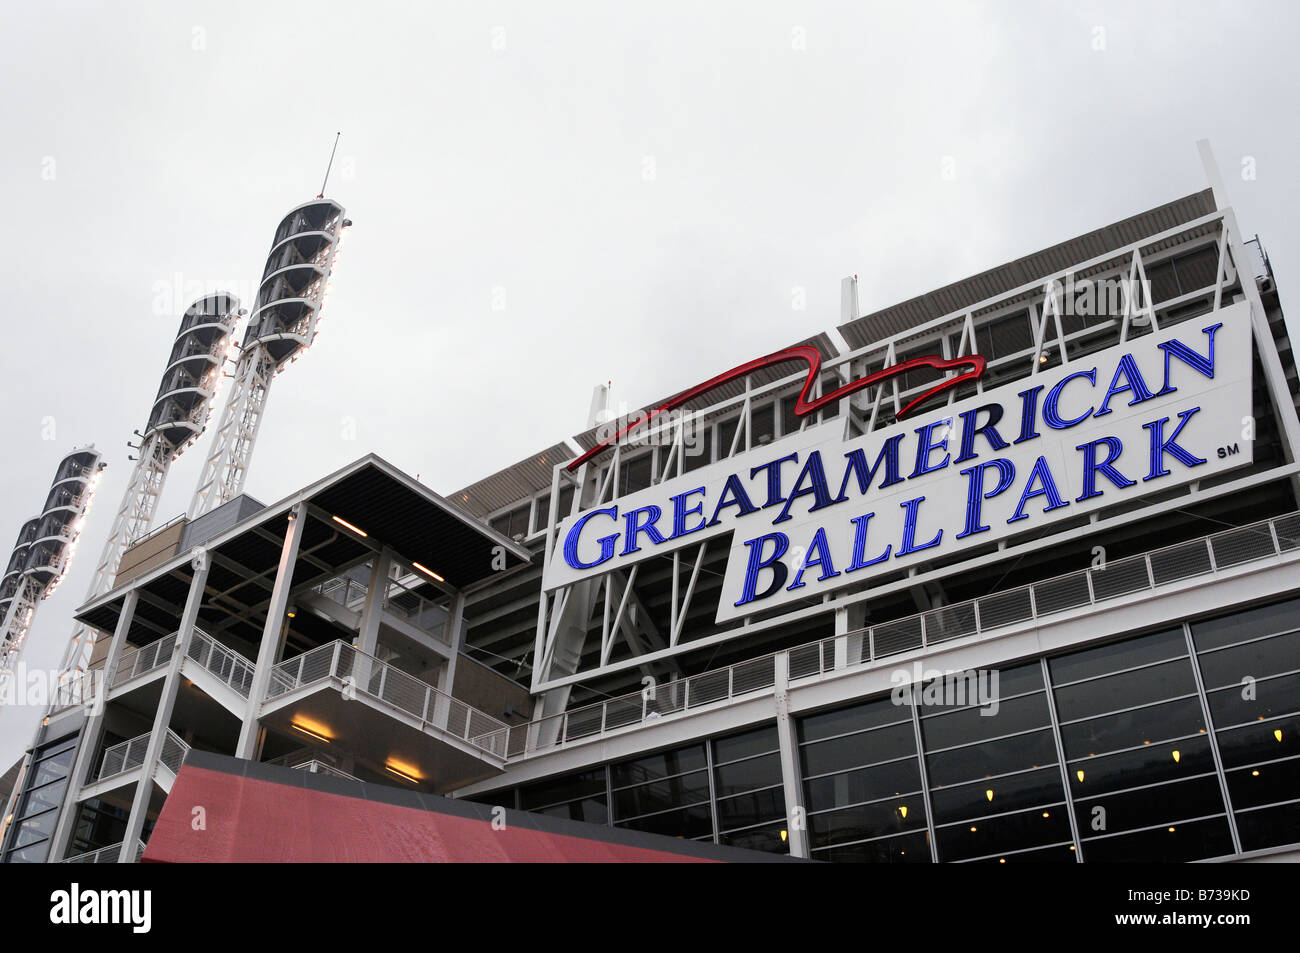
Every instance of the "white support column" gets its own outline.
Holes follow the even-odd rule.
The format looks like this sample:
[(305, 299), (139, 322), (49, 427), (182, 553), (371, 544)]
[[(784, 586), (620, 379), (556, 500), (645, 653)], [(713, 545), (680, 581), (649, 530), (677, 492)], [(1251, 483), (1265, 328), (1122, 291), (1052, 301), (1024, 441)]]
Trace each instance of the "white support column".
[(118, 863), (134, 863), (136, 846), (140, 841), (153, 790), (153, 779), (169, 726), (180, 682), (180, 668), (186, 656), (202, 601), (211, 561), (201, 550), (192, 562), (193, 573), (173, 652), (163, 684), (159, 704), (155, 714), (119, 857)]
[(356, 658), (353, 675), (359, 688), (364, 691), (369, 691), (370, 673), (370, 664), (368, 656), (376, 656), (379, 627), (386, 600), (391, 575), (392, 555), (386, 548), (373, 556), (366, 595), (362, 610), (356, 645), (361, 655)]
[(458, 658), (464, 643), (464, 609), (466, 601), (464, 594), (458, 591), (452, 597), (445, 626), (446, 640), (452, 649), (447, 664), (442, 667), (437, 687), (449, 696), (453, 695), (453, 689)]
[(296, 505), (290, 514), (259, 648), (248, 703), (234, 757), (251, 760), (254, 756), (257, 742), (260, 707), (269, 686), (271, 670), (275, 664), (280, 651), (294, 568), (308, 517), (307, 503), (303, 502)]
[(114, 670), (118, 663), (131, 625), (138, 600), (138, 592), (133, 589), (126, 594), (103, 669), (103, 681), (95, 690), (93, 705), (83, 726), (72, 771), (69, 777), (63, 801), (47, 858), (47, 862), (56, 862), (63, 859), (78, 811), (78, 796), (92, 767), (94, 758), (98, 751), (104, 718), (106, 698)]
[(789, 652), (780, 652), (774, 658), (774, 696), (785, 802), (789, 849), (792, 856), (806, 858), (810, 856), (806, 816), (802, 795), (802, 782), (799, 764), (797, 741), (794, 724), (789, 712), (788, 693), (788, 674)]

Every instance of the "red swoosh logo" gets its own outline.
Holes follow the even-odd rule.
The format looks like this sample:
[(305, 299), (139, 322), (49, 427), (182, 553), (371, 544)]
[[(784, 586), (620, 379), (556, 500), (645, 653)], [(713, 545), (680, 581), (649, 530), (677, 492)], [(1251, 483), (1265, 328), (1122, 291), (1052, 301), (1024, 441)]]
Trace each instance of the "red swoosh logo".
[(815, 400), (808, 399), (817, 378), (822, 358), (820, 350), (808, 344), (785, 349), (750, 361), (727, 371), (672, 398), (642, 417), (637, 418), (568, 464), (565, 470), (572, 471), (621, 441), (630, 431), (727, 383), (763, 368), (796, 360), (804, 360), (808, 365), (808, 374), (794, 407), (795, 416), (804, 416), (860, 390), (919, 367), (931, 367), (941, 371), (969, 367), (965, 372), (939, 382), (902, 407), (897, 416), (900, 420), (926, 400), (965, 381), (978, 379), (985, 369), (986, 359), (977, 354), (951, 359), (935, 355), (920, 356), (847, 383)]

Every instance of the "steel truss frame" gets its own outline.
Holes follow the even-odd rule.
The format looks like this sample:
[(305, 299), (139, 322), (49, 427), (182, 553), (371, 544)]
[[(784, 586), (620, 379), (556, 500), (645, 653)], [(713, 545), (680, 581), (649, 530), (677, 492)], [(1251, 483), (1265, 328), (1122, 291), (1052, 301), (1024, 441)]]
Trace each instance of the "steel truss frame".
[[(1269, 395), (1277, 416), (1285, 466), (1279, 469), (1300, 502), (1300, 425), (1232, 208), (1222, 208), (867, 346), (838, 353), (822, 365), (844, 384), (872, 369), (901, 363), (901, 350), (930, 342), (946, 359), (978, 353), (977, 330), (1008, 314), (1028, 310), (1033, 334), (1033, 347), (988, 361), (989, 371), (1014, 371), (998, 385), (1037, 375), (1055, 347), (1063, 362), (1105, 333), (1108, 345), (1125, 342), (1136, 333), (1160, 330), (1158, 313), (1212, 297), (1211, 313), (1226, 305), (1225, 292), (1233, 291), (1249, 301), (1254, 343), (1264, 369)], [(700, 576), (709, 543), (672, 552), (670, 630), (651, 642), (636, 626), (648, 614), (629, 610), (640, 603), (637, 588), (639, 566), (609, 572), (542, 594), (538, 609), (531, 691), (542, 695), (538, 719), (566, 710), (572, 685), (636, 668), (665, 677), (664, 664), (675, 667), (677, 655), (833, 612), (837, 631), (848, 629), (849, 612), (862, 612), (866, 600), (894, 590), (910, 589), (922, 602), (930, 602), (929, 588), (947, 575), (1058, 543), (1063, 530), (1031, 542), (1000, 545), (999, 551), (946, 568), (919, 572), (888, 586), (824, 596), (820, 603), (757, 620), (749, 616), (717, 633), (684, 642), (685, 621), (700, 590)], [(588, 462), (572, 476), (558, 463), (553, 472), (544, 552), (547, 563), (558, 556), (557, 526), (564, 517), (614, 500), (623, 457), (647, 443), (655, 446), (652, 486), (683, 473), (685, 428), (739, 413), (730, 448), (719, 447), (718, 460), (750, 449), (753, 406), (802, 385), (803, 372), (759, 386), (747, 376), (743, 393), (650, 427), (614, 449), (600, 464)], [(1162, 301), (1151, 301), (1147, 269), (1167, 259), (1207, 245), (1216, 247), (1217, 261), (1214, 284)], [(1076, 280), (1120, 280), (1123, 300), (1120, 315), (1067, 335), (1064, 329), (1061, 285)], [(871, 432), (886, 424), (881, 406), (897, 410), (932, 382), (904, 391), (897, 376), (839, 402), (846, 439)], [(1149, 515), (1196, 500), (1232, 493), (1239, 480), (1207, 490), (1189, 483), (1188, 493), (1169, 504), (1152, 504), (1138, 513)], [(590, 621), (599, 612), (599, 664), (580, 671)], [(561, 480), (576, 480), (571, 513), (557, 512)], [(632, 657), (611, 662), (611, 651), (620, 639), (631, 648)], [(1110, 522), (1103, 510), (1089, 517), (1100, 529)], [(958, 398), (950, 389), (947, 404)]]

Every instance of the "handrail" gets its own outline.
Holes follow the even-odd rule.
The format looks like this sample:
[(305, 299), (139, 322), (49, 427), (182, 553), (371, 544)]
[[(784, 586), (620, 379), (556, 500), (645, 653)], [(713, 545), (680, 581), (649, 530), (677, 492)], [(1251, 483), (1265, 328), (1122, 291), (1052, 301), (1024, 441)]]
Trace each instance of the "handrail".
[(587, 740), (617, 729), (773, 687), (776, 656), (786, 654), (790, 680), (809, 678), (872, 663), (891, 656), (1105, 602), (1202, 575), (1215, 575), (1244, 563), (1300, 551), (1300, 510), (1116, 561), (845, 633), (610, 699), (508, 729), (507, 757), (515, 757), (576, 741)]
[(149, 731), (143, 734), (106, 748), (101, 756), (100, 768), (94, 780), (101, 781), (130, 771), (142, 766), (150, 736)]
[(123, 652), (108, 679), (108, 689), (113, 689), (139, 676), (155, 670), (167, 664), (171, 660), (178, 633), (174, 632), (149, 644)]
[(266, 697), (269, 701), (302, 687), (336, 679), (350, 691), (417, 718), (426, 725), (454, 735), (479, 748), (501, 757), (505, 755), (506, 724), (421, 680), (342, 641), (333, 641), (277, 664), (272, 670)]
[(186, 652), (186, 657), (194, 661), (244, 698), (249, 698), (253, 682), (255, 665), (243, 656), (219, 642), (207, 633), (195, 627)]

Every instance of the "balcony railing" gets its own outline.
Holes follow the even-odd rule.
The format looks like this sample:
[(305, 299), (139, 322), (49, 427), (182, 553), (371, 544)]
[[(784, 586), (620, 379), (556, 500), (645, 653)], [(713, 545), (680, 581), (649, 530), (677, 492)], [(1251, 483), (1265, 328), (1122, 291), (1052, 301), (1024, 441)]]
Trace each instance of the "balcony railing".
[(140, 767), (144, 762), (150, 734), (146, 733), (119, 743), (105, 749), (100, 762), (100, 768), (95, 780), (102, 781), (125, 773)]
[(496, 719), (438, 690), (427, 683), (341, 641), (334, 641), (280, 663), (273, 668), (267, 693), (267, 702), (303, 687), (337, 679), (348, 690), (372, 699), (383, 705), (419, 719), (421, 723), (457, 737), (487, 752), (504, 758), (507, 726)]
[(168, 664), (174, 652), (177, 633), (173, 633), (144, 646), (123, 652), (108, 680), (108, 689), (113, 689), (133, 679), (158, 669)]
[(186, 653), (188, 658), (194, 661), (244, 698), (248, 698), (251, 691), (255, 666), (249, 660), (218, 642), (204, 631), (195, 628)]
[[(146, 733), (104, 749), (96, 781), (102, 781), (135, 770), (143, 765), (151, 733)], [(167, 728), (158, 762), (169, 768), (173, 774), (178, 773), (191, 747), (172, 731)]]
[[(118, 863), (123, 843), (119, 843), (103, 847), (93, 851), (84, 853), (64, 859), (63, 863)], [(144, 842), (138, 842), (134, 857), (137, 863), (145, 850)]]
[(321, 761), (314, 759), (290, 766), (294, 770), (300, 770), (312, 773), (322, 774), (350, 780), (360, 780), (354, 776), (331, 766)]
[[(1300, 550), (1300, 511), (1090, 568), (788, 649), (788, 672), (791, 680), (813, 677), (868, 664), (887, 657), (1046, 618), (1068, 610), (1097, 605), (1200, 576), (1212, 576), (1239, 565)], [(654, 689), (622, 696), (508, 729), (508, 758), (599, 736), (607, 732), (774, 687), (776, 653), (660, 685)]]

